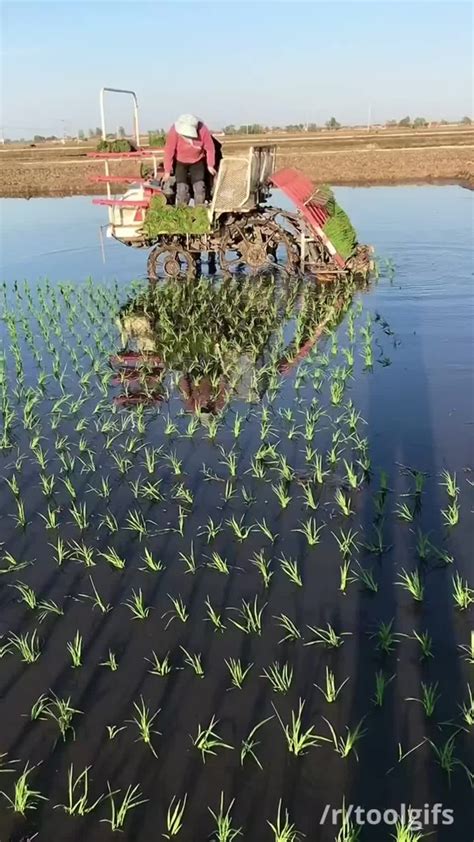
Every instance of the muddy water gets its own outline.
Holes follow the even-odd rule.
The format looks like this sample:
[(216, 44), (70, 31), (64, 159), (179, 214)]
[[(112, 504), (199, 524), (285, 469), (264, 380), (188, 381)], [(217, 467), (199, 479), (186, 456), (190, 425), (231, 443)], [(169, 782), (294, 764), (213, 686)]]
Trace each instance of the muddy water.
[[(337, 194), (364, 240), (375, 244), (384, 268), (380, 281), (356, 293), (335, 330), (302, 364), (282, 377), (271, 407), (279, 446), (298, 476), (306, 472), (303, 439), (289, 439), (278, 409), (306, 410), (314, 396), (313, 371), (323, 370), (321, 392), (315, 393), (325, 411), (312, 443), (324, 454), (343, 409), (331, 405), (326, 372), (343, 365), (351, 312), (357, 335), (353, 373), (344, 400), (350, 397), (362, 417), (358, 433), (368, 439), (372, 470), (362, 487), (351, 495), (354, 514), (344, 519), (334, 507), (334, 491), (343, 482), (344, 468), (339, 464), (316, 491), (319, 509), (305, 510), (298, 481), (291, 482), (292, 501), (282, 510), (269, 483), (251, 476), (251, 457), (260, 444), (262, 406), (237, 399), (230, 409), (249, 415), (239, 440), (238, 488), (243, 484), (256, 500), (244, 506), (241, 496), (223, 501), (223, 484), (202, 479), (202, 462), (224, 478), (221, 453), (202, 428), (188, 440), (181, 396), (175, 391), (166, 407), (182, 435), (164, 435), (165, 412), (157, 412), (147, 428), (146, 443), (175, 449), (183, 463), (183, 480), (196, 496), (183, 533), (162, 532), (141, 543), (126, 530), (110, 535), (99, 524), (110, 508), (122, 524), (128, 510), (138, 505), (92, 424), (85, 432), (102, 475), (110, 475), (115, 493), (107, 505), (88, 490), (98, 476), (75, 467), (72, 482), (92, 513), (91, 523), (82, 536), (69, 515), (70, 502), (62, 487), (55, 498), (60, 510), (60, 535), (67, 541), (85, 541), (97, 552), (112, 546), (127, 559), (124, 572), (97, 558), (93, 569), (69, 560), (58, 568), (48, 547), (59, 531), (47, 531), (36, 513), (46, 514), (46, 503), (39, 489), (39, 470), (29, 454), (29, 433), (17, 426), (16, 445), (27, 457), (18, 474), (30, 522), (24, 531), (14, 526), (15, 500), (3, 482), (0, 488), (0, 541), (16, 558), (36, 559), (35, 564), (0, 580), (1, 634), (22, 633), (38, 628), (43, 653), (35, 664), (23, 665), (17, 652), (0, 659), (0, 753), (42, 765), (35, 771), (34, 786), (49, 798), (22, 823), (0, 803), (0, 840), (16, 839), (27, 832), (41, 840), (112, 840), (105, 804), (85, 818), (69, 817), (53, 806), (65, 802), (68, 767), (92, 766), (93, 794), (138, 783), (149, 802), (129, 814), (123, 838), (133, 840), (160, 838), (171, 797), (189, 795), (180, 840), (200, 842), (210, 836), (221, 790), (235, 802), (234, 822), (248, 842), (270, 842), (280, 797), (296, 827), (312, 842), (332, 842), (338, 829), (319, 823), (327, 805), (340, 809), (342, 800), (372, 810), (439, 803), (454, 811), (454, 826), (427, 824), (437, 842), (468, 842), (472, 837), (472, 791), (464, 767), (455, 765), (450, 786), (433, 752), (455, 732), (455, 757), (474, 771), (472, 728), (459, 731), (459, 710), (474, 668), (460, 656), (458, 645), (467, 643), (474, 620), (472, 604), (464, 613), (453, 609), (451, 576), (457, 572), (474, 586), (472, 566), (473, 452), (473, 307), (470, 216), (473, 195), (457, 187), (338, 189)], [(52, 281), (119, 280), (118, 290), (110, 285), (111, 308), (130, 293), (130, 279), (143, 274), (144, 255), (110, 243), (105, 266), (96, 239), (103, 212), (81, 199), (4, 201), (3, 272), (12, 303), (12, 281), (47, 275)], [(240, 744), (252, 727), (276, 711), (286, 724), (301, 698), (305, 699), (303, 725), (328, 738), (327, 718), (341, 737), (361, 721), (367, 732), (348, 757), (342, 759), (326, 741), (299, 758), (289, 753), (276, 717), (256, 734), (261, 771), (250, 757), (240, 766)], [(374, 525), (382, 529), (384, 550), (380, 555), (361, 546), (359, 560), (378, 580), (375, 594), (353, 581), (344, 595), (339, 588), (340, 557), (331, 533), (351, 526), (367, 545), (374, 541)], [(27, 715), (38, 696), (53, 691), (84, 712), (75, 718), (76, 740), (58, 741), (52, 721), (30, 721)], [(426, 594), (419, 605), (395, 582), (401, 571), (416, 569), (416, 529), (455, 558), (447, 567), (432, 557), (421, 568)], [(314, 637), (308, 628), (330, 624), (348, 634), (339, 650), (280, 641), (285, 634), (272, 619), (283, 612), (292, 618), (308, 644)], [(110, 742), (105, 726), (130, 720), (141, 695), (157, 715), (156, 760), (130, 726)], [(258, 530), (239, 544), (227, 526), (209, 547), (200, 532), (209, 514), (216, 520), (245, 516), (245, 524), (265, 520), (278, 537), (273, 546)], [(140, 505), (161, 530), (177, 523), (178, 503), (170, 500), (178, 478), (162, 460), (157, 471), (165, 501)], [(401, 636), (391, 655), (382, 655), (373, 636), (380, 621), (391, 622), (399, 635), (429, 631), (435, 656), (422, 661), (414, 641)], [(42, 598), (64, 604), (64, 617), (49, 616), (42, 625), (8, 585), (22, 580)], [(457, 473), (461, 509), (460, 524), (447, 532), (439, 511), (447, 505), (439, 474), (444, 467)], [(231, 623), (233, 609), (256, 594), (265, 611), (262, 635), (246, 635)], [(219, 733), (234, 749), (221, 749), (203, 765), (191, 739), (215, 714)], [(392, 514), (397, 502), (413, 502), (413, 481), (402, 466), (425, 472), (425, 483), (414, 523), (403, 523)], [(293, 683), (287, 695), (275, 694), (261, 674), (277, 659), (294, 667)], [(230, 691), (225, 660), (232, 657), (254, 664), (243, 690)], [(100, 396), (94, 394), (74, 418), (63, 418), (59, 431), (77, 445), (79, 418), (89, 418)], [(261, 548), (272, 561), (274, 575), (266, 593), (249, 559)], [(426, 718), (420, 703), (405, 700), (421, 694), (421, 682), (438, 684), (436, 714)], [(338, 684), (349, 678), (336, 703), (328, 704), (314, 685), (324, 686), (326, 666), (334, 670)], [(141, 587), (152, 616), (133, 622), (123, 602)], [(295, 529), (311, 514), (324, 526), (320, 544), (311, 547)], [(166, 628), (167, 595), (182, 595), (190, 615), (186, 623), (175, 620)], [(44, 449), (52, 452), (49, 470), (64, 478), (54, 453), (46, 402), (40, 406)], [(147, 673), (152, 650), (163, 656), (169, 649), (175, 670), (164, 678)], [(105, 616), (77, 596), (90, 592), (91, 571), (96, 588), (115, 608)], [(83, 667), (73, 670), (65, 647), (79, 629), (84, 638)], [(284, 555), (298, 559), (304, 587), (288, 582), (277, 561)], [(227, 628), (222, 635), (204, 621), (206, 597), (222, 610)], [(373, 707), (374, 675), (380, 669), (391, 679), (383, 708)], [(373, 332), (373, 366), (364, 366), (360, 336), (369, 315)], [(167, 568), (159, 574), (141, 572), (144, 545), (163, 560)], [(183, 664), (182, 647), (202, 654), (205, 676), (202, 680)], [(194, 575), (184, 574), (179, 552), (188, 552), (193, 539), (200, 568)], [(204, 566), (212, 550), (229, 559), (229, 577)], [(360, 839), (386, 842), (393, 828), (365, 826)], [(383, 470), (387, 475), (387, 501), (381, 518), (375, 508)], [(228, 452), (233, 444), (231, 414), (216, 439)], [(0, 474), (10, 476), (16, 451), (0, 451)], [(110, 648), (116, 651), (120, 667), (115, 673), (99, 666)], [(34, 365), (25, 350), (27, 385), (34, 384)], [(112, 327), (104, 342), (110, 352), (120, 348)], [(144, 474), (137, 454), (128, 480)], [(2, 788), (11, 795), (13, 775), (2, 775)], [(0, 338), (8, 357), (9, 339), (0, 322)], [(404, 753), (424, 743), (399, 764), (399, 745)], [(292, 320), (288, 317), (284, 333), (290, 340)], [(9, 366), (9, 385), (14, 388), (14, 367)]]

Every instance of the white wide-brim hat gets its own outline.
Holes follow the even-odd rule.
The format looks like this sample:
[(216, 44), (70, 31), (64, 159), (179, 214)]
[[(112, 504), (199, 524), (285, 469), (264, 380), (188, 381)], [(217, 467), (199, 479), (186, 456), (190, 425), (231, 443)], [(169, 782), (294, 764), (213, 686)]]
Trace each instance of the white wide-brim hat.
[(183, 136), (191, 138), (198, 138), (198, 118), (190, 114), (183, 114), (175, 121), (175, 129), (177, 133)]

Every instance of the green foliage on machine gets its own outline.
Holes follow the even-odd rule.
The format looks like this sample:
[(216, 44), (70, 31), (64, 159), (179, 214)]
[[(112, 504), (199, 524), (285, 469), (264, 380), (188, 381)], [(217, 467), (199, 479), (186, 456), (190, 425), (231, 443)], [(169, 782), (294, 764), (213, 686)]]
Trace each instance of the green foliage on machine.
[(150, 206), (146, 213), (143, 228), (144, 233), (151, 238), (164, 234), (191, 234), (199, 236), (210, 232), (210, 224), (207, 210), (204, 206), (193, 207), (189, 206), (179, 207), (172, 205), (163, 205), (160, 196), (152, 199)]
[(336, 201), (333, 193), (328, 187), (324, 186), (321, 190), (325, 195), (324, 207), (329, 214), (329, 218), (323, 227), (324, 232), (338, 252), (346, 261), (353, 252), (357, 244), (357, 234), (348, 216)]
[(136, 145), (124, 137), (120, 139), (108, 140), (100, 140), (97, 146), (97, 151), (100, 152), (118, 153), (125, 152), (131, 152), (136, 151)]

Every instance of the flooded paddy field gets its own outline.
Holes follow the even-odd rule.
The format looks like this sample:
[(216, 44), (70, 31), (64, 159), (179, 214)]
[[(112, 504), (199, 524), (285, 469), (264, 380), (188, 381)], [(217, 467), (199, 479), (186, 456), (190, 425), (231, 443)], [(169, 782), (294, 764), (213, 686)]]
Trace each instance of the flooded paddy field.
[[(242, 840), (249, 842), (418, 840), (393, 816), (407, 806), (420, 810), (421, 833), (441, 842), (469, 842), (474, 819), (473, 452), (471, 193), (455, 187), (339, 189), (337, 195), (364, 241), (375, 243), (379, 270), (368, 285), (319, 286), (310, 278), (271, 277), (169, 281), (150, 287), (143, 277), (145, 254), (110, 243), (104, 266), (96, 233), (103, 216), (84, 199), (4, 201), (3, 286), (0, 291), (0, 679), (0, 839), (109, 840), (121, 829), (123, 839)], [(373, 812), (359, 829), (355, 816), (331, 823), (331, 809), (392, 810), (383, 826)], [(147, 365), (136, 371), (136, 352), (147, 355)]]

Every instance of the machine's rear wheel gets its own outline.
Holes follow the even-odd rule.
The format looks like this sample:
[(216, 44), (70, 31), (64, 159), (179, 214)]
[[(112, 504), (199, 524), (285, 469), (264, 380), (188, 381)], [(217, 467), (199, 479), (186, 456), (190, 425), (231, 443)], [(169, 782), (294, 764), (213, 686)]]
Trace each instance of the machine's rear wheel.
[[(297, 250), (286, 232), (277, 224), (271, 220), (249, 217), (244, 221), (232, 224), (223, 236), (219, 253), (219, 259), (222, 270), (229, 273), (243, 266), (248, 267), (252, 272), (256, 272), (273, 267), (282, 268), (289, 272), (293, 270), (297, 262)], [(285, 253), (282, 263), (278, 258), (277, 250), (283, 248)]]
[(161, 245), (153, 248), (149, 254), (147, 264), (147, 275), (150, 280), (157, 280), (160, 276), (175, 277), (183, 274), (192, 279), (196, 274), (196, 261), (192, 254), (187, 250), (182, 248), (178, 245)]

